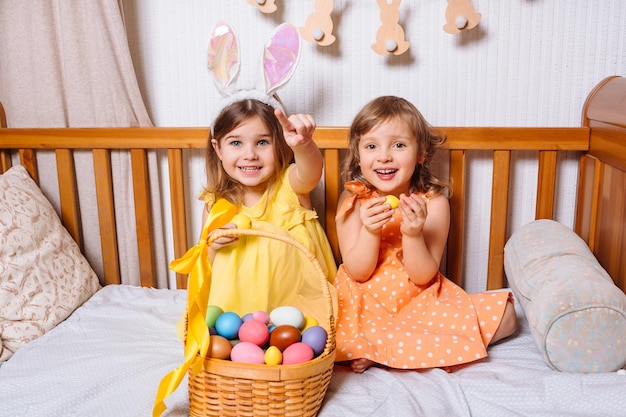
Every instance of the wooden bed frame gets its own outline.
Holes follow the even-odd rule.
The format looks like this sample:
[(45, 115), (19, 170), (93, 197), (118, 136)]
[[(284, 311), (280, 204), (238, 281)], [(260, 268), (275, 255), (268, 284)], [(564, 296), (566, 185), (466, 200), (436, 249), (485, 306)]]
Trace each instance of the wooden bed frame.
[[(616, 76), (603, 79), (589, 95), (584, 106), (581, 127), (558, 128), (502, 127), (440, 127), (448, 135), (449, 175), (453, 182), (453, 193), (451, 197), (451, 222), (445, 266), (446, 276), (462, 285), (463, 246), (466, 220), (466, 156), (473, 151), (493, 151), (493, 167), (491, 213), (487, 289), (501, 288), (505, 285), (503, 264), (509, 206), (512, 153), (518, 151), (538, 151), (538, 166), (536, 218), (554, 218), (557, 160), (558, 152), (579, 151), (581, 155), (574, 229), (587, 243), (600, 262), (622, 290), (626, 289), (626, 242), (626, 78)], [(173, 246), (177, 258), (196, 242), (189, 240), (185, 204), (183, 153), (191, 149), (204, 149), (207, 142), (208, 128), (51, 128), (29, 129), (7, 128), (6, 118), (0, 105), (0, 173), (10, 169), (15, 153), (34, 179), (38, 182), (37, 153), (41, 150), (55, 150), (62, 221), (79, 245), (83, 241), (78, 200), (77, 176), (73, 160), (73, 150), (92, 150), (104, 272), (102, 284), (117, 284), (121, 283), (115, 221), (110, 153), (113, 149), (130, 151), (141, 285), (155, 286), (155, 269), (166, 265), (156, 265), (152, 242), (147, 151), (155, 149), (167, 150), (171, 199)], [(318, 127), (315, 138), (324, 155), (325, 164), (324, 189), (325, 225), (335, 256), (339, 260), (334, 214), (340, 189), (339, 168), (342, 149), (347, 147), (348, 127)], [(186, 277), (177, 276), (177, 288), (186, 288)]]

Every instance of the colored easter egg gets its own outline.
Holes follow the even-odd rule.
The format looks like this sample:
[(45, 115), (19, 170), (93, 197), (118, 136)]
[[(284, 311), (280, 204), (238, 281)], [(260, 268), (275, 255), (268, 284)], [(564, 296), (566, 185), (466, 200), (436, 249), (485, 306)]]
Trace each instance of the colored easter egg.
[(265, 358), (265, 363), (269, 365), (278, 365), (282, 363), (282, 352), (275, 346), (271, 346), (265, 351), (264, 360)]
[(247, 229), (251, 228), (251, 219), (247, 216), (243, 214), (239, 213), (235, 214), (231, 220), (231, 222), (235, 224), (237, 228), (242, 229)]
[(206, 323), (208, 327), (215, 327), (215, 323), (218, 317), (224, 312), (221, 307), (214, 305), (210, 305), (207, 307), (206, 316)]
[(304, 323), (304, 316), (302, 312), (297, 308), (292, 306), (280, 306), (271, 311), (269, 315), (271, 321), (275, 326), (288, 325), (301, 329)]
[(234, 362), (238, 362), (254, 364), (265, 364), (265, 353), (262, 348), (258, 346), (253, 343), (247, 342), (240, 342), (234, 346), (231, 351), (231, 360)]
[(241, 317), (243, 322), (245, 322), (253, 318), (253, 317), (252, 313), (249, 313), (245, 314), (245, 315)]
[(289, 346), (301, 340), (301, 334), (298, 328), (290, 325), (280, 325), (273, 330), (270, 335), (270, 346), (275, 346), (282, 352)]
[(302, 332), (302, 336), (301, 341), (308, 345), (312, 348), (315, 355), (316, 356), (320, 355), (324, 350), (327, 340), (327, 332), (323, 327), (319, 326), (312, 326)]
[(215, 328), (218, 334), (228, 339), (232, 339), (237, 338), (239, 329), (243, 322), (241, 318), (236, 313), (232, 312), (223, 312), (217, 319), (215, 324)]
[(396, 196), (392, 195), (387, 195), (385, 198), (385, 203), (389, 204), (392, 209), (398, 208), (399, 206), (400, 201), (399, 200)]
[(308, 328), (313, 326), (317, 326), (320, 324), (319, 323), (314, 317), (310, 316), (305, 316), (304, 319), (304, 323), (302, 328), (302, 332), (303, 331)]
[(314, 355), (313, 349), (308, 345), (302, 342), (298, 342), (289, 346), (283, 351), (282, 356), (282, 365), (290, 365), (303, 363), (313, 359)]
[(244, 322), (240, 327), (238, 333), (239, 339), (243, 342), (248, 342), (256, 344), (258, 346), (262, 346), (268, 342), (270, 335), (269, 330), (266, 324), (261, 321), (252, 318)]
[(269, 314), (267, 312), (260, 310), (253, 312), (252, 315), (253, 318), (263, 322), (266, 324), (268, 324), (270, 320)]
[(208, 356), (212, 358), (222, 359), (226, 360), (230, 358), (232, 347), (231, 342), (227, 339), (219, 335), (215, 335), (210, 337)]

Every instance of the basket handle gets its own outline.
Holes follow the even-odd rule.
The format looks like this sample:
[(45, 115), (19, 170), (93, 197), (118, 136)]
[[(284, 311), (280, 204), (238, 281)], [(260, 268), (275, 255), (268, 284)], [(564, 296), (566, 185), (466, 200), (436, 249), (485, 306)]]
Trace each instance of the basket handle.
[(219, 229), (212, 232), (209, 236), (207, 242), (209, 246), (216, 240), (222, 237), (255, 236), (268, 238), (284, 242), (293, 246), (302, 252), (313, 265), (317, 273), (320, 286), (324, 297), (326, 301), (326, 310), (328, 321), (328, 328), (329, 332), (334, 332), (335, 321), (330, 286), (325, 273), (315, 255), (303, 244), (299, 241), (289, 236), (268, 231), (250, 228), (246, 229), (234, 228)]

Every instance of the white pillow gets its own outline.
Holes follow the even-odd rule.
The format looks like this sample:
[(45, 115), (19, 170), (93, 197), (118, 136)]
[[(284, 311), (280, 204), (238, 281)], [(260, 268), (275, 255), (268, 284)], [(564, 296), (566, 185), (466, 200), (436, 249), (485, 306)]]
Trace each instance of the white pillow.
[(0, 363), (10, 358), (17, 349), (51, 329), (69, 316), (71, 312), (83, 303), (100, 288), (98, 278), (61, 222), (55, 210), (23, 167), (18, 165), (0, 176)]
[(586, 373), (615, 371), (626, 364), (626, 296), (615, 284), (604, 268), (600, 265), (585, 242), (569, 228), (553, 220), (537, 220), (522, 227), (511, 236), (504, 248), (504, 265), (509, 284), (526, 315), (534, 341), (547, 364), (555, 370)]

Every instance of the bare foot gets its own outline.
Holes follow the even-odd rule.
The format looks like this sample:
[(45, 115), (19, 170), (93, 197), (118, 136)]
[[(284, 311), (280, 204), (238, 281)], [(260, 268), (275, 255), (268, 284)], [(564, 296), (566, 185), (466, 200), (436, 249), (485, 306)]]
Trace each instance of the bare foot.
[(370, 367), (376, 364), (372, 361), (368, 359), (364, 358), (360, 358), (352, 361), (350, 365), (353, 372), (358, 373), (362, 373)]

